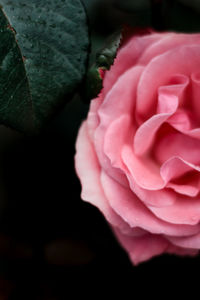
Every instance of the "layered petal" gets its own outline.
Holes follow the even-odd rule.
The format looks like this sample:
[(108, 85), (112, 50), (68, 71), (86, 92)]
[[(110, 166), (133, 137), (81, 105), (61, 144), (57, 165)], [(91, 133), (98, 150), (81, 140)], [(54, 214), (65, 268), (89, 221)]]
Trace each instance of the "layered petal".
[[(149, 232), (157, 234), (166, 234), (174, 236), (190, 235), (198, 232), (200, 226), (178, 225), (171, 224), (163, 221), (158, 218), (153, 214), (151, 212), (130, 189), (126, 188), (119, 184), (104, 172), (102, 170), (101, 177), (101, 184), (103, 188), (106, 197), (110, 205), (115, 212), (131, 227), (139, 227)], [(161, 208), (164, 210), (171, 206)]]
[(165, 207), (162, 207), (148, 206), (149, 210), (151, 210), (154, 215), (161, 220), (168, 222), (172, 224), (182, 224), (195, 225), (199, 223), (200, 219), (200, 199), (198, 196), (193, 198), (185, 196), (180, 195), (173, 204)]
[[(98, 111), (99, 125), (95, 132), (94, 138), (95, 150), (97, 154), (101, 167), (111, 176), (121, 183), (127, 186), (127, 181), (124, 175), (116, 169), (112, 167), (110, 159), (105, 155), (104, 150), (104, 141), (106, 132), (113, 121), (119, 118), (124, 115), (128, 115), (132, 117), (134, 112), (135, 104), (136, 91), (138, 79), (143, 69), (142, 67), (137, 67), (129, 70), (122, 75), (117, 81), (110, 91), (106, 96), (103, 102)], [(134, 118), (130, 121), (134, 124)], [(131, 135), (132, 137), (134, 133), (132, 129)], [(126, 89), (123, 87), (126, 86)]]
[(190, 249), (200, 249), (200, 233), (198, 233), (198, 234), (186, 237), (175, 237), (167, 236), (166, 238), (173, 244), (179, 247)]
[(155, 113), (155, 101), (157, 92), (159, 87), (165, 85), (169, 80), (172, 74), (182, 74), (189, 77), (193, 72), (197, 72), (199, 68), (200, 63), (200, 59), (199, 55), (200, 45), (194, 45), (182, 46), (176, 47), (164, 53), (153, 58), (150, 62), (146, 67), (141, 76), (138, 86), (137, 94), (137, 98), (136, 113), (139, 115), (140, 119), (145, 119), (151, 114)]
[[(131, 146), (127, 145), (124, 145), (122, 149), (121, 154), (122, 160), (126, 168), (125, 171), (127, 174), (132, 177), (134, 182), (140, 187), (147, 190), (159, 190), (165, 187), (166, 184), (160, 174), (160, 166), (155, 162), (147, 156), (140, 157), (136, 156)], [(127, 169), (128, 172), (126, 172)]]
[(148, 150), (152, 143), (156, 133), (162, 124), (177, 110), (178, 106), (178, 99), (176, 96), (172, 95), (161, 94), (159, 98), (159, 99), (162, 104), (160, 104), (161, 107), (160, 110), (162, 112), (153, 116), (141, 125), (136, 132), (134, 139), (134, 150), (136, 155), (142, 155)]
[(115, 229), (114, 228), (114, 232), (122, 246), (125, 248), (128, 253), (130, 258), (134, 265), (136, 265), (149, 259), (153, 257), (154, 256), (159, 255), (165, 252), (169, 244), (169, 243), (165, 238), (160, 235), (153, 235), (148, 233), (142, 236), (136, 237), (132, 237), (122, 234), (119, 230)]
[(200, 141), (196, 139), (186, 136), (178, 132), (173, 131), (175, 132), (169, 132), (164, 134), (154, 143), (153, 152), (155, 159), (160, 163), (158, 164), (162, 164), (172, 157), (179, 157), (186, 161), (187, 161), (193, 164), (199, 165), (200, 163)]
[(149, 47), (153, 44), (158, 41), (162, 38), (162, 34), (158, 33), (153, 33), (155, 34), (150, 34), (142, 36), (135, 35), (131, 38), (119, 49), (113, 65), (111, 67), (109, 71), (105, 73), (105, 75), (103, 83), (103, 96), (106, 96), (110, 90), (116, 82), (121, 75), (129, 69), (137, 65), (143, 65), (141, 64), (137, 64), (138, 61), (143, 52)]
[(147, 64), (155, 57), (170, 50), (179, 46), (183, 46), (198, 43), (196, 44), (200, 44), (200, 34), (198, 33), (188, 35), (188, 34), (179, 34), (172, 32), (168, 32), (170, 33), (164, 33), (162, 37), (153, 43), (147, 48), (145, 50), (141, 55), (138, 62), (140, 64), (146, 65)]
[(80, 128), (78, 138), (76, 144), (75, 166), (77, 174), (81, 182), (82, 187), (81, 198), (99, 208), (99, 209), (104, 215), (109, 222), (113, 225), (120, 228), (122, 232), (130, 233), (130, 229), (129, 225), (124, 222), (119, 215), (116, 214), (110, 206), (106, 198), (100, 182), (100, 167), (93, 148), (88, 135), (86, 122), (84, 122)]
[(192, 73), (191, 76), (192, 87), (191, 92), (191, 97), (190, 101), (192, 102), (192, 112), (193, 110), (195, 114), (194, 115), (197, 119), (198, 121), (200, 118), (200, 104), (199, 106), (200, 99), (200, 73), (198, 70), (196, 73)]

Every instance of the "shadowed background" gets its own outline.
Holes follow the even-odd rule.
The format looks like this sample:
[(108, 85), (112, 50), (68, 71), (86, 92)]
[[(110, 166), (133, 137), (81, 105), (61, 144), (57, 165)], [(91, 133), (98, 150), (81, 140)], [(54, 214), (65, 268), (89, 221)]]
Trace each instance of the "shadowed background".
[[(73, 298), (81, 292), (82, 296), (92, 295), (94, 299), (101, 291), (104, 295), (109, 291), (113, 295), (121, 289), (125, 292), (135, 294), (139, 290), (140, 294), (154, 292), (157, 285), (170, 289), (175, 285), (183, 290), (194, 280), (193, 276), (200, 263), (200, 257), (192, 258), (183, 258), (170, 255), (164, 255), (142, 264), (137, 267), (133, 267), (125, 253), (114, 238), (106, 221), (98, 210), (80, 199), (80, 184), (74, 171), (74, 146), (78, 129), (88, 110), (88, 105), (83, 103), (77, 94), (39, 136), (26, 137), (3, 126), (0, 127), (0, 259), (0, 299), (67, 299), (72, 291)], [(161, 10), (160, 1), (138, 1), (84, 0), (88, 14), (91, 27), (92, 50), (90, 61), (94, 59), (95, 53), (103, 44), (106, 37), (117, 29), (122, 24), (127, 23), (136, 27), (153, 27), (159, 30), (172, 30), (193, 32), (200, 30), (200, 5), (198, 1), (165, 1)]]

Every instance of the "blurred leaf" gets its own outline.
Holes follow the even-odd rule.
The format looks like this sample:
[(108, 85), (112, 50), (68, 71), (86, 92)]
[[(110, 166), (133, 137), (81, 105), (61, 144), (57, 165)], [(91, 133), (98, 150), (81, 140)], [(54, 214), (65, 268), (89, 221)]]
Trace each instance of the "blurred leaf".
[(114, 0), (114, 5), (121, 10), (123, 10), (127, 12), (135, 12), (141, 10), (146, 10), (151, 8), (151, 0), (125, 0), (127, 1), (121, 0)]
[(104, 48), (97, 52), (96, 57), (96, 61), (91, 67), (88, 72), (86, 79), (86, 86), (85, 95), (84, 97), (86, 101), (88, 101), (94, 98), (98, 95), (102, 88), (102, 81), (104, 74), (105, 70), (109, 70), (114, 61), (119, 46), (121, 41), (122, 35), (121, 37), (121, 32), (117, 32), (108, 38), (108, 39)]
[(88, 49), (88, 31), (85, 11), (80, 0), (62, 0), (58, 1), (48, 0), (0, 0), (0, 81), (0, 122), (6, 125), (25, 132), (36, 131), (43, 126), (43, 125), (63, 102), (64, 95), (69, 99), (81, 82), (85, 73)]

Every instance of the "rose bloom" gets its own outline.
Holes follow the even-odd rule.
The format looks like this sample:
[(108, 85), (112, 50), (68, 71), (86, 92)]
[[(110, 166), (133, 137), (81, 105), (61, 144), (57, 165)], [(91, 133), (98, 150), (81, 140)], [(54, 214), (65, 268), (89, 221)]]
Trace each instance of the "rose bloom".
[(163, 253), (171, 253), (179, 255), (196, 255), (200, 248), (200, 100), (200, 34), (152, 33), (131, 36), (119, 49), (113, 65), (110, 70), (106, 71), (103, 81), (103, 89), (97, 98), (92, 100), (87, 118), (82, 124), (78, 134), (76, 146), (75, 167), (82, 185), (82, 199), (95, 205), (104, 215), (123, 248), (127, 251), (132, 262), (137, 264)]

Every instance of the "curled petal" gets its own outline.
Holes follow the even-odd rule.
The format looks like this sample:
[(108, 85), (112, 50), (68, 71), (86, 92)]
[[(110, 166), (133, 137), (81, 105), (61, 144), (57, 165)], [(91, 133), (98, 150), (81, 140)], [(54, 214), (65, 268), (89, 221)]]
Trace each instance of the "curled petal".
[(149, 119), (140, 126), (136, 132), (134, 139), (134, 150), (137, 156), (138, 155), (143, 155), (148, 149), (151, 145), (156, 133), (161, 125), (175, 112), (178, 106), (178, 99), (176, 96), (172, 95), (161, 94), (159, 98), (159, 102), (163, 103), (159, 105), (162, 107), (160, 109), (161, 113), (155, 115)]
[[(195, 233), (199, 230), (200, 226), (176, 225), (164, 222), (155, 216), (137, 197), (131, 190), (119, 184), (104, 172), (102, 170), (101, 179), (101, 184), (103, 188), (106, 197), (110, 205), (115, 212), (131, 227), (139, 227), (152, 233), (161, 234), (161, 233), (170, 235), (174, 236), (186, 235), (190, 235)], [(163, 207), (163, 211), (169, 207)]]
[(187, 172), (193, 170), (197, 171), (199, 174), (200, 170), (200, 166), (197, 166), (179, 157), (174, 156), (164, 162), (160, 169), (160, 172), (161, 176), (165, 182), (166, 183), (168, 183), (170, 180), (175, 179), (183, 175)]
[[(146, 119), (150, 115), (155, 114), (155, 101), (158, 88), (166, 83), (169, 79), (172, 74), (182, 74), (190, 77), (191, 72), (195, 72), (198, 71), (200, 63), (200, 55), (199, 57), (200, 45), (187, 45), (183, 46), (176, 47), (164, 53), (153, 58), (150, 62), (146, 67), (142, 74), (138, 85), (136, 111), (140, 118)], [(183, 61), (187, 61), (187, 63), (183, 63)]]
[(159, 190), (165, 187), (165, 182), (161, 176), (160, 173), (160, 169), (159, 165), (155, 163), (148, 157), (144, 157), (140, 158), (141, 157), (136, 156), (131, 147), (127, 145), (124, 145), (121, 152), (122, 160), (128, 171), (128, 174), (130, 174), (135, 182), (139, 185), (139, 187), (149, 190)]

